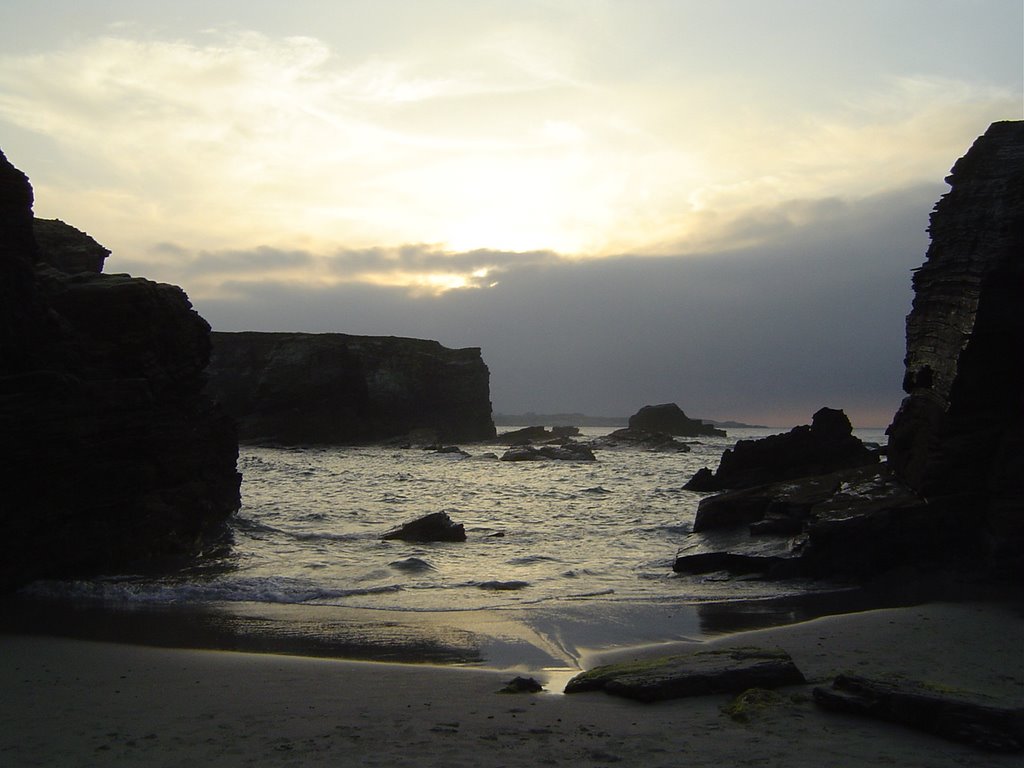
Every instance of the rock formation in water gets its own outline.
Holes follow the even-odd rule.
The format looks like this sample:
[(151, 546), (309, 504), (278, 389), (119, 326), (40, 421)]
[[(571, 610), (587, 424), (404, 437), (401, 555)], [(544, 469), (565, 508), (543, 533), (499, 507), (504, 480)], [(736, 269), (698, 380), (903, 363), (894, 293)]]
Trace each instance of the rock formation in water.
[(698, 420), (690, 419), (680, 407), (674, 403), (644, 406), (628, 419), (628, 428), (631, 430), (685, 437), (716, 436), (726, 436), (726, 432)]
[(151, 567), (165, 559), (195, 554), (224, 540), (226, 518), (239, 507), (239, 477), (236, 471), (237, 445), (233, 423), (203, 395), (203, 371), (210, 351), (209, 326), (192, 308), (182, 289), (128, 276), (99, 274), (106, 249), (62, 222), (33, 222), (32, 190), (27, 178), (0, 153), (0, 434), (4, 483), (0, 508), (0, 592), (38, 578), (78, 577), (133, 567)]
[[(872, 576), (905, 565), (943, 568), (981, 565), (995, 575), (1024, 575), (1024, 122), (995, 123), (955, 165), (948, 179), (952, 190), (938, 203), (931, 217), (931, 241), (926, 262), (914, 275), (915, 300), (907, 322), (906, 397), (889, 429), (888, 463), (807, 478), (804, 452), (799, 452), (788, 476), (794, 479), (702, 499), (695, 526), (673, 564), (677, 572), (698, 573), (720, 569), (783, 576), (798, 574)], [(740, 453), (726, 454), (713, 481)], [(721, 478), (723, 487), (738, 487), (736, 480)], [(760, 440), (758, 452), (767, 453), (768, 443)]]
[(442, 511), (429, 514), (405, 523), (400, 526), (385, 533), (381, 536), (381, 540), (399, 540), (413, 542), (464, 542), (467, 538), (464, 525), (453, 521), (447, 512)]
[(907, 347), (904, 386), (907, 395), (889, 428), (889, 461), (897, 474), (929, 501), (933, 509), (969, 506), (974, 526), (996, 561), (1015, 561), (1017, 570), (1024, 570), (1024, 270), (1024, 121), (995, 123), (954, 166), (947, 180), (952, 189), (935, 205), (930, 224), (931, 242), (925, 263), (914, 275), (915, 298), (907, 322)]
[(623, 428), (593, 439), (591, 443), (594, 447), (607, 448), (615, 448), (624, 447), (659, 452), (688, 452), (692, 449), (687, 443), (677, 440), (669, 434), (660, 432), (651, 432), (639, 429)]
[(715, 473), (706, 468), (698, 471), (684, 487), (689, 490), (708, 491), (744, 488), (877, 463), (879, 457), (852, 434), (852, 425), (843, 410), (822, 408), (813, 415), (811, 425), (801, 425), (785, 433), (754, 440), (741, 440), (725, 452)]
[(240, 439), (283, 444), (358, 444), (411, 436), (425, 443), (478, 441), (495, 438), (489, 395), (489, 373), (478, 348), (449, 349), (434, 341), (404, 338), (300, 333), (214, 333), (208, 390), (238, 422)]

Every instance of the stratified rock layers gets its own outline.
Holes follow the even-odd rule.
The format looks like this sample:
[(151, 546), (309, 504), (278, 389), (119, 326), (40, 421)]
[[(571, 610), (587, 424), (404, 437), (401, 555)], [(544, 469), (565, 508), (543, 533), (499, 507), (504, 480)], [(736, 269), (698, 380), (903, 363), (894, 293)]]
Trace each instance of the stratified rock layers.
[[(702, 499), (692, 532), (673, 563), (677, 572), (700, 573), (720, 569), (785, 576), (803, 573), (818, 576), (844, 574), (864, 578), (907, 565), (935, 568), (978, 567), (997, 578), (1024, 576), (1024, 122), (995, 123), (952, 168), (950, 192), (936, 205), (931, 220), (931, 242), (925, 263), (914, 275), (915, 300), (907, 322), (906, 397), (889, 428), (888, 463), (875, 468), (860, 461), (838, 464), (830, 470), (814, 466), (827, 451), (801, 444), (814, 430), (782, 436), (801, 450), (785, 454), (769, 438), (725, 454), (715, 475), (704, 469), (686, 486), (692, 490), (756, 487)], [(850, 428), (831, 415), (829, 432), (841, 438)], [(776, 484), (760, 486), (768, 469)], [(811, 472), (841, 470), (828, 475), (808, 477)]]
[[(237, 445), (233, 423), (203, 395), (203, 370), (210, 354), (209, 326), (192, 308), (182, 289), (122, 275), (106, 276), (90, 270), (101, 267), (103, 247), (65, 224), (41, 249), (33, 236), (32, 191), (27, 178), (0, 154), (0, 431), (4, 483), (0, 508), (0, 592), (41, 577), (74, 577), (154, 564), (168, 558), (195, 554), (222, 541), (226, 520), (239, 506), (239, 477), (236, 471)], [(74, 276), (52, 266), (73, 264)], [(79, 257), (90, 254), (92, 267)]]
[(209, 392), (237, 419), (241, 440), (294, 444), (359, 444), (420, 433), (425, 439), (449, 442), (486, 440), (495, 437), (489, 391), (489, 373), (478, 348), (449, 349), (434, 341), (404, 338), (300, 333), (212, 333), (214, 347), (209, 370)]
[(1024, 555), (1024, 122), (996, 122), (954, 166), (947, 180), (952, 190), (937, 203), (930, 220), (931, 243), (925, 263), (914, 275), (915, 300), (907, 322), (907, 347), (904, 389), (908, 393), (890, 427), (889, 461), (896, 473), (933, 505), (968, 507), (984, 532), (995, 560), (1015, 560), (1019, 566)]

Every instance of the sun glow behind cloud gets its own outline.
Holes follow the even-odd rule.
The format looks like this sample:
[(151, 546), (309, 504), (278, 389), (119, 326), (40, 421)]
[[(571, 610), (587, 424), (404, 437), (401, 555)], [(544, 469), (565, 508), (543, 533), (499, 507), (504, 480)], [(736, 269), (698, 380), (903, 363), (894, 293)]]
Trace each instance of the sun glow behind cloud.
[[(88, 39), (56, 52), (0, 56), (0, 118), (53, 142), (52, 166), (32, 169), (40, 215), (58, 215), (89, 230), (116, 253), (167, 268), (161, 279), (178, 280), (187, 260), (153, 253), (154, 242), (173, 242), (194, 261), (216, 253), (298, 249), (311, 256), (304, 264), (251, 263), (235, 280), (268, 275), (316, 284), (359, 281), (431, 292), (490, 285), (501, 269), (489, 264), (449, 266), (436, 259), (418, 269), (383, 258), (370, 266), (347, 263), (352, 250), (428, 243), (435, 254), (460, 254), (487, 248), (509, 254), (547, 251), (578, 259), (629, 253), (657, 255), (699, 254), (751, 245), (782, 215), (799, 227), (800, 202), (833, 197), (852, 199), (943, 175), (950, 160), (988, 119), (996, 119), (1015, 109), (1016, 93), (935, 77), (894, 76), (801, 111), (783, 98), (750, 101), (757, 73), (717, 78), (714, 89), (696, 79), (596, 75), (592, 65), (602, 46), (527, 25), (500, 26), (449, 51), (391, 51), (351, 60), (321, 39), (211, 30), (200, 41), (117, 35)], [(216, 292), (217, 270), (209, 268), (191, 291)]]

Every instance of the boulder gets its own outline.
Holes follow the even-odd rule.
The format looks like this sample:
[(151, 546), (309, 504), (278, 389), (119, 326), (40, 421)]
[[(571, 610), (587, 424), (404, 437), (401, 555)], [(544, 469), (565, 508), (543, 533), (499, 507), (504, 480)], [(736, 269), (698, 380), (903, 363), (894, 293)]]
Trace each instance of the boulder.
[(505, 684), (506, 685), (497, 692), (505, 694), (536, 693), (544, 690), (543, 685), (531, 677), (516, 676)]
[[(0, 429), (4, 442), (4, 503), (0, 508), (0, 592), (39, 578), (77, 578), (138, 568), (158, 568), (226, 544), (228, 517), (240, 506), (236, 435), (233, 423), (203, 392), (203, 372), (210, 354), (209, 325), (195, 312), (181, 288), (132, 277), (98, 273), (106, 249), (70, 226), (43, 224), (42, 247), (33, 232), (32, 191), (27, 179), (0, 154)], [(95, 260), (80, 270), (83, 254)]]
[(844, 411), (824, 407), (813, 415), (811, 425), (799, 426), (783, 434), (773, 435), (755, 440), (741, 440), (723, 453), (718, 468), (713, 474), (705, 468), (694, 475), (683, 488), (696, 491), (717, 491), (727, 489), (745, 488), (878, 463), (879, 453), (871, 450), (852, 434), (852, 427)]
[(726, 432), (701, 421), (688, 418), (679, 406), (673, 402), (664, 404), (644, 406), (628, 420), (628, 429), (656, 433), (664, 433), (669, 435), (687, 437), (714, 436), (726, 436)]
[(241, 440), (285, 444), (361, 444), (429, 434), (432, 442), (469, 442), (493, 439), (495, 434), (489, 397), (489, 373), (478, 348), (449, 349), (434, 341), (406, 338), (357, 336), (335, 333), (212, 333), (213, 348), (208, 373), (208, 390), (238, 422)]
[(949, 690), (942, 687), (902, 678), (874, 679), (851, 675), (838, 675), (830, 687), (816, 687), (813, 691), (814, 700), (820, 707), (832, 711), (871, 717), (925, 731), (953, 741), (965, 742), (981, 749), (994, 752), (1019, 752), (1024, 750), (1024, 707), (1007, 707), (987, 697), (970, 692)]
[(598, 667), (571, 678), (563, 691), (567, 694), (596, 690), (645, 702), (651, 702), (684, 697), (726, 693), (737, 693), (754, 687), (768, 689), (805, 683), (804, 677), (784, 650), (739, 647), (670, 656)]
[(446, 512), (435, 512), (406, 523), (382, 535), (381, 540), (400, 540), (412, 542), (464, 542), (467, 538), (464, 525), (453, 522)]

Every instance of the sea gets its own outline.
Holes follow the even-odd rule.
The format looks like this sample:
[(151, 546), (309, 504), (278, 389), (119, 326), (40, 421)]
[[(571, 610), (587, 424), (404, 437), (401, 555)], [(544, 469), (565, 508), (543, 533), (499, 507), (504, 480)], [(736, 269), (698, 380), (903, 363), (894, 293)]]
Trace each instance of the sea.
[[(688, 439), (689, 452), (658, 452), (631, 447), (595, 448), (596, 461), (500, 461), (505, 446), (499, 443), (463, 445), (463, 453), (444, 453), (413, 447), (241, 447), (238, 467), (242, 474), (242, 507), (232, 521), (233, 546), (224, 553), (169, 574), (124, 573), (85, 581), (39, 582), (22, 591), (23, 602), (64, 601), (80, 617), (94, 611), (112, 631), (146, 632), (151, 641), (181, 624), (156, 621), (181, 611), (203, 627), (212, 645), (374, 658), (403, 646), (419, 661), (528, 663), (539, 646), (548, 656), (577, 663), (584, 648), (658, 643), (799, 619), (836, 602), (846, 585), (804, 580), (768, 581), (719, 573), (680, 576), (671, 570), (675, 554), (690, 532), (701, 494), (682, 488), (700, 467), (716, 468), (722, 453), (738, 440), (762, 437), (782, 430), (744, 428), (727, 430), (727, 436)], [(456, 543), (414, 543), (382, 539), (382, 534), (410, 520), (440, 510), (465, 527), (468, 540)], [(585, 442), (607, 434), (612, 428), (584, 427), (577, 440)], [(883, 430), (855, 430), (865, 442), (885, 444)], [(531, 628), (532, 637), (523, 638), (514, 626)]]

